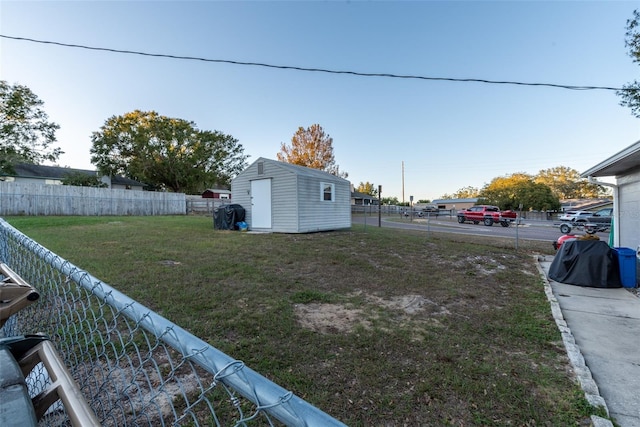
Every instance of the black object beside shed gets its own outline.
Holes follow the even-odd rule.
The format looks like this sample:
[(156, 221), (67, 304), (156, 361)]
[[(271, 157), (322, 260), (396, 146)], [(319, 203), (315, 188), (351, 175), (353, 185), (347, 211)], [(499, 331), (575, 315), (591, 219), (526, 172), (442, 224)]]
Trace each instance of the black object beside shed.
[(230, 204), (228, 205), (224, 205), (214, 209), (213, 215), (214, 229), (223, 230), (239, 230), (237, 223), (245, 221), (245, 210), (240, 204)]

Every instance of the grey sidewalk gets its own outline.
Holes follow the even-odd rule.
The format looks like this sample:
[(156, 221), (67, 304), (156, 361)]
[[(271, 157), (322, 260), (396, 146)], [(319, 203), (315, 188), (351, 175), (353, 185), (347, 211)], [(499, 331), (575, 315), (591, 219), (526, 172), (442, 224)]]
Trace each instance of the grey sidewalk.
[[(547, 276), (552, 257), (539, 258), (539, 265), (544, 274), (549, 289), (547, 293), (570, 358), (587, 396), (597, 403), (599, 395), (603, 398), (611, 417), (622, 427), (640, 427), (640, 299), (624, 288), (609, 289), (584, 287), (564, 284), (549, 280)], [(580, 366), (582, 359), (585, 366)], [(562, 322), (566, 322), (566, 330)], [(556, 302), (558, 307), (554, 310)]]

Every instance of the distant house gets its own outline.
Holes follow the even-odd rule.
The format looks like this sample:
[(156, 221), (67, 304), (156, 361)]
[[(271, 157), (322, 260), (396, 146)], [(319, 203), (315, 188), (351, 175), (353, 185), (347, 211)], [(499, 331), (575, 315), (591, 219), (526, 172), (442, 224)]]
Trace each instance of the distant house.
[(351, 191), (351, 204), (354, 205), (361, 206), (378, 205), (378, 197), (374, 196), (368, 194), (355, 191)]
[(640, 140), (630, 146), (582, 173), (580, 177), (585, 177), (592, 181), (602, 177), (615, 177), (615, 184), (606, 183), (601, 181), (596, 182), (613, 188), (614, 195), (613, 200), (613, 233), (614, 247), (628, 247), (636, 250), (640, 245)]
[(245, 210), (245, 219), (250, 229), (286, 233), (302, 233), (351, 228), (350, 181), (319, 170), (268, 159), (261, 157), (234, 178), (231, 184), (232, 197), (234, 204), (240, 204)]
[(440, 210), (455, 210), (466, 209), (474, 205), (478, 202), (479, 198), (467, 198), (465, 199), (440, 199), (434, 200), (430, 203), (436, 206)]
[(225, 199), (231, 199), (231, 190), (223, 189), (206, 189), (202, 194), (202, 198)]
[(117, 189), (143, 190), (144, 184), (134, 180), (119, 176), (102, 176), (96, 171), (89, 170), (68, 168), (55, 166), (50, 166), (27, 164), (18, 164), (14, 166), (15, 174), (5, 174), (0, 176), (0, 180), (7, 182), (16, 182), (55, 185), (62, 185), (63, 180), (70, 174), (79, 173), (89, 176), (99, 177), (102, 182), (106, 184), (108, 188)]

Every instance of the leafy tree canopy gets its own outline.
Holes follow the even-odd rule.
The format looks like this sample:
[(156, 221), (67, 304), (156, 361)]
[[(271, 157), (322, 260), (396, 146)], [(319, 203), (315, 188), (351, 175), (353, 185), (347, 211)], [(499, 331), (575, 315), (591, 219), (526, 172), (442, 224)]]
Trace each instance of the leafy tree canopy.
[(440, 197), (442, 199), (463, 199), (474, 198), (478, 197), (479, 193), (479, 189), (471, 186), (461, 188), (452, 194), (445, 194)]
[(563, 166), (559, 166), (542, 170), (534, 177), (534, 182), (544, 184), (551, 188), (552, 193), (561, 200), (565, 199), (580, 198), (594, 198), (606, 196), (609, 194), (608, 190), (602, 186), (595, 184), (589, 183), (587, 179), (580, 177), (580, 173), (577, 170)]
[(376, 197), (377, 197), (378, 193), (378, 189), (377, 188), (374, 184), (367, 181), (366, 183), (360, 182), (360, 183), (356, 189), (356, 191), (361, 193), (370, 195)]
[(191, 194), (198, 194), (210, 187), (229, 184), (232, 178), (245, 168), (247, 156), (243, 154), (243, 148), (234, 137), (215, 131), (198, 130), (194, 122), (163, 116), (154, 111), (146, 112), (137, 110), (126, 114), (109, 118), (100, 129), (92, 134), (91, 162), (103, 173), (109, 175), (121, 175), (147, 184), (157, 189), (164, 189)]
[(27, 86), (15, 85), (11, 86), (5, 80), (0, 80), (0, 172), (11, 173), (15, 172), (12, 165), (18, 163), (24, 163), (39, 164), (43, 161), (56, 161), (62, 153), (61, 149), (52, 147), (52, 144), (56, 141), (55, 132), (59, 129), (59, 125), (48, 121), (48, 117), (42, 108), (43, 103)]
[(293, 136), (291, 141), (291, 145), (281, 144), (281, 150), (277, 155), (278, 160), (284, 162), (308, 167), (325, 171), (337, 176), (347, 178), (348, 173), (344, 172), (340, 172), (339, 167), (335, 162), (333, 147), (333, 140), (322, 128), (319, 124), (314, 124), (307, 128), (299, 127)]
[(73, 171), (68, 173), (63, 177), (62, 182), (63, 185), (78, 186), (92, 187), (101, 188), (105, 188), (109, 186), (100, 180), (96, 175), (90, 175), (77, 171)]
[(397, 197), (393, 196), (395, 197), (384, 197), (381, 199), (381, 203), (384, 205), (399, 205), (400, 203)]
[[(632, 58), (632, 62), (640, 64), (640, 11), (634, 9), (633, 18), (627, 20), (625, 39), (625, 45), (629, 50), (628, 54)], [(640, 118), (640, 81), (636, 80), (623, 86), (623, 90), (616, 92), (621, 98), (620, 105), (630, 108), (634, 116)]]
[(507, 176), (495, 178), (481, 190), (479, 195), (480, 199), (480, 203), (496, 205), (503, 209), (507, 209), (518, 210), (521, 204), (523, 210), (556, 210), (560, 208), (559, 198), (555, 196), (547, 185), (535, 182), (532, 176), (525, 173), (515, 173)]

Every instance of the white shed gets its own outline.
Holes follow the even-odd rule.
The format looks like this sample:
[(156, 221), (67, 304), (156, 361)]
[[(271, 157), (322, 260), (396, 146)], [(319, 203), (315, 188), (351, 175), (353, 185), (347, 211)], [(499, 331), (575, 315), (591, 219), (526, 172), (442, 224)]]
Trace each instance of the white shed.
[(351, 228), (350, 181), (319, 170), (268, 159), (260, 157), (246, 169), (233, 179), (231, 184), (232, 200), (245, 209), (245, 219), (250, 229), (255, 230), (288, 233), (302, 233)]
[(614, 188), (614, 214), (613, 218), (614, 246), (636, 249), (640, 244), (640, 141), (637, 142), (586, 171), (581, 174), (582, 177), (588, 177), (592, 182), (598, 177), (615, 177), (615, 184), (605, 184)]

